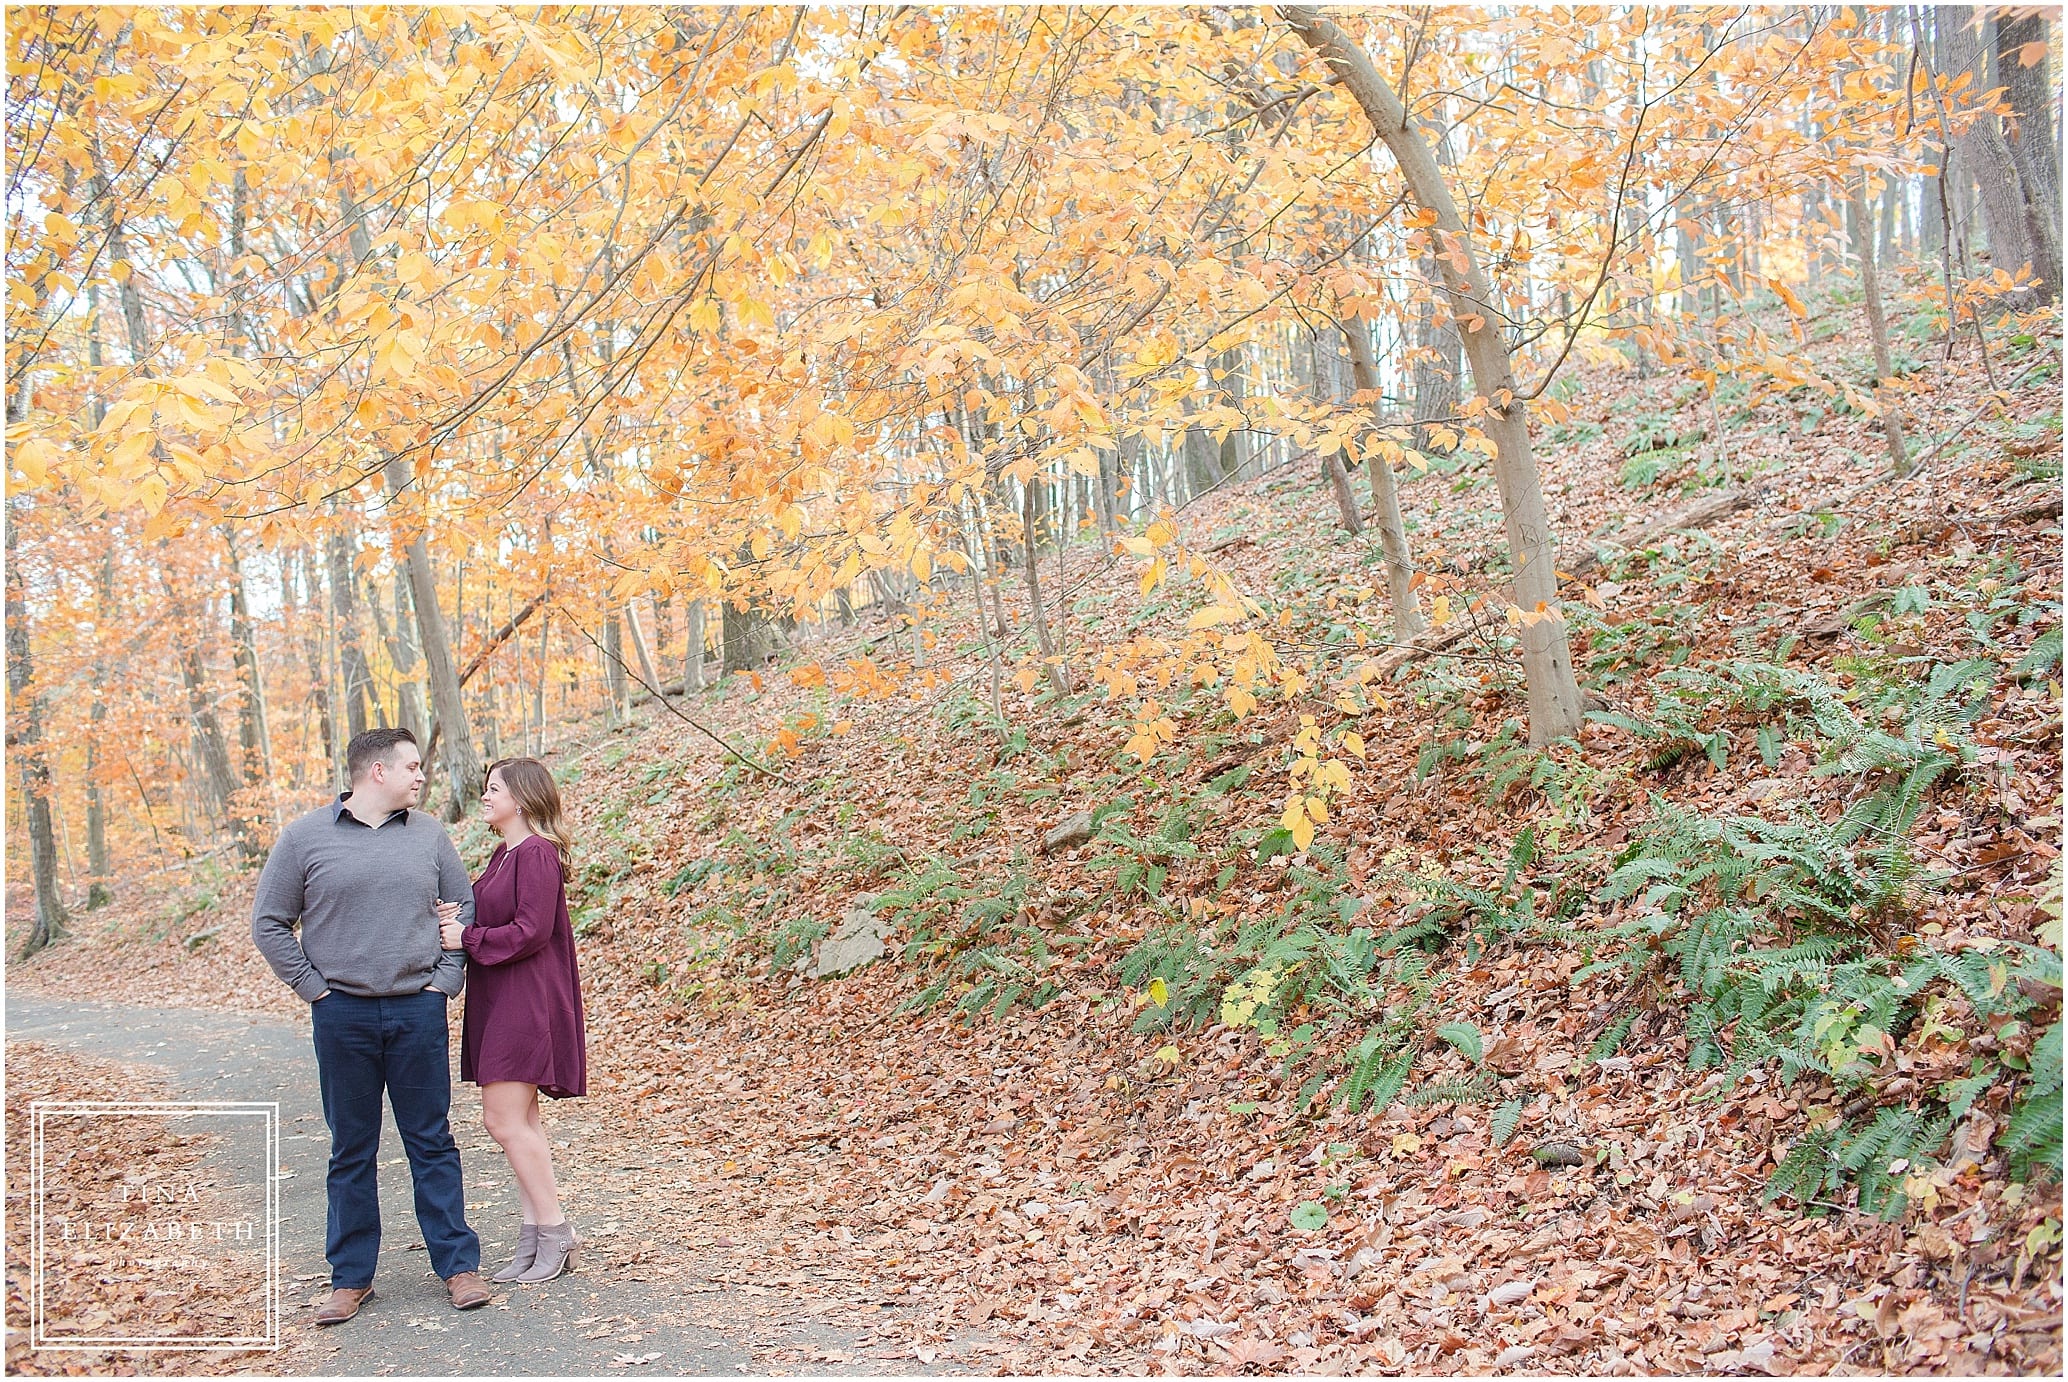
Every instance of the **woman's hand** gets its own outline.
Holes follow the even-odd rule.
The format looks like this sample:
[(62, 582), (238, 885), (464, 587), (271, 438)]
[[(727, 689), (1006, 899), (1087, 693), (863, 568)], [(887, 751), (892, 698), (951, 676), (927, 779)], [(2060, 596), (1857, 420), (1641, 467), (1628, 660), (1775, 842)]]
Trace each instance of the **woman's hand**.
[(440, 900), (434, 907), (440, 926), (441, 947), (446, 950), (458, 950), (463, 948), (462, 935), (463, 927), (457, 919), (461, 906), (458, 902), (449, 902)]

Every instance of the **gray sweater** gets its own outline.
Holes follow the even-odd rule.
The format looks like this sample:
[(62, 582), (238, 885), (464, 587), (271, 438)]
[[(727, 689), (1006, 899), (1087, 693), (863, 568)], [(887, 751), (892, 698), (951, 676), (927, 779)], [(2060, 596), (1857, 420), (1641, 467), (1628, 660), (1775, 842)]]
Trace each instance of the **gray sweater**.
[(253, 909), (252, 938), (276, 974), (305, 1001), (314, 1003), (328, 989), (361, 996), (388, 997), (420, 992), (429, 985), (456, 997), (463, 984), (465, 951), (442, 949), (434, 903), (439, 899), (461, 902), (460, 922), (471, 924), (474, 906), (469, 876), (450, 838), (434, 817), (418, 811), (397, 811), (375, 829), (359, 821), (343, 806), (346, 794), (283, 828), (261, 873)]

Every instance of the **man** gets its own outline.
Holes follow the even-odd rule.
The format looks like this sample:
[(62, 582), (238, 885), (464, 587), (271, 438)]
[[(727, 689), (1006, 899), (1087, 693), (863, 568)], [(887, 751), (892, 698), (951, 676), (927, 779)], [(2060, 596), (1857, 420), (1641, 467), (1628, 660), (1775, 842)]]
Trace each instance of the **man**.
[(461, 903), (460, 921), (472, 921), (472, 885), (452, 841), (433, 817), (414, 810), (426, 781), (421, 752), (411, 731), (386, 727), (355, 735), (346, 749), (350, 791), (284, 827), (261, 874), (253, 910), (252, 937), (276, 974), (309, 1004), (324, 1113), (331, 1135), (326, 1248), (333, 1291), (314, 1319), (321, 1326), (349, 1321), (371, 1295), (381, 1236), (377, 1174), (384, 1088), (410, 1161), (417, 1217), (430, 1258), (457, 1309), (477, 1308), (491, 1298), (479, 1274), (479, 1237), (466, 1221), (460, 1156), (449, 1127), (450, 1089), (447, 1005), (464, 983), (464, 951), (442, 949), (435, 905), (443, 898)]

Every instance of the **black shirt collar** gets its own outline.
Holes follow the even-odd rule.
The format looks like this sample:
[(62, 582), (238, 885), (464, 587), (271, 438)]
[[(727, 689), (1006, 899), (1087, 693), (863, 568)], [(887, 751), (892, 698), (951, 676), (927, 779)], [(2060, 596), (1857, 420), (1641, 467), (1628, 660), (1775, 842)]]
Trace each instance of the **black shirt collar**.
[[(333, 805), (333, 823), (342, 823), (348, 821), (363, 828), (376, 828), (367, 826), (351, 813), (346, 803), (352, 793), (348, 790), (339, 794)], [(382, 821), (382, 826), (400, 819), (402, 824), (407, 825), (408, 807), (398, 808)]]

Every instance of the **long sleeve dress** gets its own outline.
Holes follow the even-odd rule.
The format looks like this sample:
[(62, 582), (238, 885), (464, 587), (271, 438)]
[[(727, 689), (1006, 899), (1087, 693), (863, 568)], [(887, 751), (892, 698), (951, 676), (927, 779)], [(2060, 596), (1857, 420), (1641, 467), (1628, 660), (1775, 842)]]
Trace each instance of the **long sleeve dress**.
[(499, 845), (474, 885), (475, 921), (460, 934), (467, 957), (460, 1078), (479, 1084), (512, 1080), (534, 1084), (552, 1098), (578, 1097), (587, 1094), (584, 1013), (560, 856), (552, 839), (529, 835), (514, 847)]

